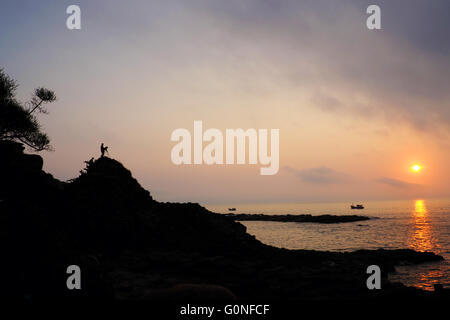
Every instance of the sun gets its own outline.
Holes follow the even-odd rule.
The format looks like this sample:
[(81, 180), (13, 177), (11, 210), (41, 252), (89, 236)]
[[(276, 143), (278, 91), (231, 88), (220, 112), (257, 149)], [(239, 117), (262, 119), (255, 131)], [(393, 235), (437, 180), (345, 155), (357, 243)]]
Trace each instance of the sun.
[(415, 165), (411, 166), (411, 170), (414, 172), (419, 172), (422, 168), (422, 166), (418, 164), (413, 164)]

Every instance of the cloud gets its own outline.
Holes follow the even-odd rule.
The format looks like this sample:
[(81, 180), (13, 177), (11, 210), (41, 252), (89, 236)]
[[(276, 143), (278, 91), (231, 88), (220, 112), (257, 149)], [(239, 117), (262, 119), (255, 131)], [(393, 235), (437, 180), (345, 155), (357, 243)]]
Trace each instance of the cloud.
[(314, 106), (324, 111), (345, 111), (351, 116), (378, 117), (393, 125), (407, 124), (418, 130), (442, 134), (445, 140), (450, 124), (450, 92), (449, 61), (450, 45), (448, 38), (450, 22), (446, 15), (450, 7), (450, 1), (436, 0), (432, 7), (422, 1), (380, 1), (382, 12), (382, 31), (370, 31), (365, 27), (366, 9), (370, 1), (282, 1), (247, 1), (243, 6), (239, 1), (215, 2), (207, 12), (215, 18), (213, 25), (229, 45), (228, 54), (240, 57), (240, 61), (250, 61), (259, 73), (253, 78), (272, 78), (276, 84), (303, 92), (311, 92)]
[[(322, 110), (335, 112), (340, 111), (356, 116), (377, 114), (393, 124), (407, 123), (418, 129), (432, 131), (441, 130), (446, 138), (450, 124), (450, 76), (450, 42), (448, 38), (450, 31), (450, 0), (433, 0), (433, 6), (421, 0), (377, 1), (382, 11), (382, 30), (372, 31), (366, 28), (366, 7), (373, 2), (369, 0), (321, 0), (290, 0), (206, 1), (202, 0), (161, 2), (135, 1), (132, 9), (120, 0), (90, 4), (90, 33), (83, 35), (82, 48), (88, 49), (90, 61), (96, 61), (98, 56), (114, 65), (122, 61), (135, 62), (136, 73), (127, 74), (127, 68), (120, 68), (120, 76), (133, 78), (147, 70), (152, 70), (147, 81), (135, 81), (149, 86), (147, 82), (169, 83), (175, 93), (176, 78), (183, 84), (202, 86), (202, 75), (209, 81), (204, 86), (219, 83), (224, 87), (231, 84), (246, 92), (252, 92), (257, 96), (279, 88), (300, 94), (311, 94), (314, 106)], [(21, 39), (17, 26), (12, 22), (0, 29), (0, 39), (12, 34)], [(0, 21), (12, 19), (10, 10), (1, 10)], [(5, 54), (8, 48), (16, 49), (16, 45), (9, 45), (0, 51), (0, 60), (7, 60)], [(128, 48), (112, 56), (107, 53), (122, 47)], [(99, 39), (110, 39), (102, 46), (95, 45)], [(48, 7), (55, 6), (47, 0)], [(101, 68), (93, 73), (101, 74)], [(29, 50), (36, 57), (35, 50)], [(231, 92), (239, 92), (232, 87)], [(110, 37), (119, 39), (113, 42)]]
[(328, 94), (321, 92), (316, 92), (313, 96), (311, 100), (312, 103), (322, 110), (331, 112), (336, 111), (342, 108), (343, 106), (342, 102), (336, 98)]
[(409, 189), (417, 187), (421, 185), (406, 182), (401, 180), (395, 179), (393, 178), (383, 177), (376, 180), (376, 182), (383, 184), (388, 185), (395, 188), (404, 189)]
[(293, 174), (302, 180), (303, 182), (317, 184), (337, 184), (350, 182), (353, 178), (351, 176), (345, 173), (339, 172), (324, 166), (319, 167), (309, 168), (300, 170), (289, 167), (284, 167), (285, 170)]

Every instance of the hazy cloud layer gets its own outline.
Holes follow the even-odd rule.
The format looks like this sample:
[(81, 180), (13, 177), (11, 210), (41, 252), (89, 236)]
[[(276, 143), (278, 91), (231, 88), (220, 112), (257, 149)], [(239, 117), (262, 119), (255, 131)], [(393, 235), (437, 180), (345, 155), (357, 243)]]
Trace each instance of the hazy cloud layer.
[(421, 185), (406, 182), (404, 181), (392, 178), (383, 177), (378, 179), (377, 178), (376, 182), (390, 186), (395, 188), (406, 189), (416, 188), (420, 186)]
[(238, 1), (214, 3), (207, 12), (214, 17), (213, 26), (226, 41), (229, 55), (239, 54), (244, 60), (253, 56), (253, 64), (260, 67), (263, 77), (267, 65), (271, 65), (268, 76), (282, 84), (310, 93), (313, 104), (325, 111), (346, 111), (351, 115), (377, 116), (394, 124), (407, 122), (418, 129), (447, 134), (450, 124), (450, 62), (448, 58), (450, 51), (450, 21), (446, 14), (450, 9), (450, 1), (438, 0), (431, 5), (423, 1), (381, 1), (382, 19), (382, 31), (370, 31), (365, 28), (366, 9), (370, 1), (246, 1), (244, 5)]
[(351, 176), (345, 173), (339, 172), (324, 166), (319, 167), (303, 169), (299, 170), (289, 167), (285, 167), (285, 170), (293, 174), (302, 180), (303, 182), (317, 184), (333, 184), (346, 183), (352, 180)]

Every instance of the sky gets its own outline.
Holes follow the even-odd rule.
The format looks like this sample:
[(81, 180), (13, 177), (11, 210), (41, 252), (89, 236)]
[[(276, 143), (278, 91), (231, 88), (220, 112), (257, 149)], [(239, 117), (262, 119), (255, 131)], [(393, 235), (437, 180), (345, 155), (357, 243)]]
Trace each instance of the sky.
[[(43, 152), (45, 170), (62, 180), (76, 177), (87, 159), (98, 156), (101, 141), (109, 146), (110, 156), (122, 162), (155, 199), (162, 201), (190, 201), (205, 204), (232, 204), (262, 202), (360, 201), (444, 197), (450, 197), (450, 37), (450, 0), (418, 1), (336, 1), (332, 0), (298, 1), (283, 0), (175, 1), (15, 1), (3, 0), (0, 5), (0, 67), (19, 83), (18, 95), (22, 102), (29, 100), (34, 88), (44, 86), (55, 91), (58, 101), (48, 107), (49, 115), (39, 115), (44, 130), (51, 137), (54, 152)], [(260, 165), (174, 165), (171, 160), (171, 150), (176, 143), (169, 139), (176, 128), (185, 128), (193, 132), (194, 120), (202, 120), (204, 128), (280, 129), (280, 169), (276, 175), (260, 176)], [(66, 29), (66, 8), (73, 3), (81, 7), (81, 30)], [(368, 30), (366, 9), (372, 3), (381, 7), (381, 30)], [(419, 173), (411, 172), (410, 167), (417, 163), (424, 167)]]

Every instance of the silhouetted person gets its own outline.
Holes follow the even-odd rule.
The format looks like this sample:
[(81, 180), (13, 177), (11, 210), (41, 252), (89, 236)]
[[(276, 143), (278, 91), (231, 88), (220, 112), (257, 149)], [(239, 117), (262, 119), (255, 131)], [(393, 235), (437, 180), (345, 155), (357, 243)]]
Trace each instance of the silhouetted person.
[(101, 153), (101, 157), (104, 157), (105, 152), (108, 153), (108, 147), (103, 145), (105, 144), (103, 143), (101, 143), (101, 148), (100, 146)]

